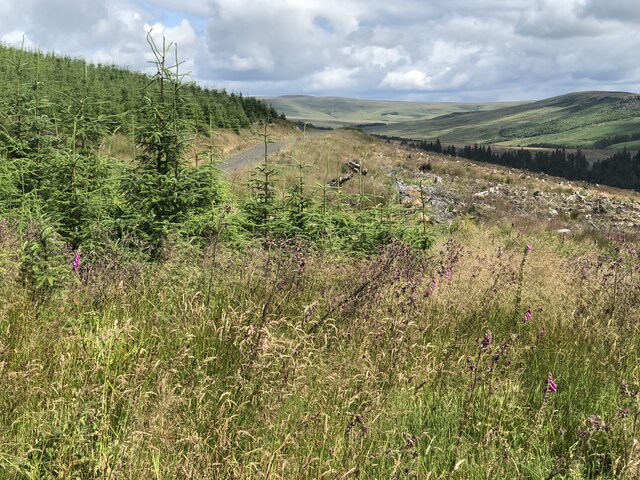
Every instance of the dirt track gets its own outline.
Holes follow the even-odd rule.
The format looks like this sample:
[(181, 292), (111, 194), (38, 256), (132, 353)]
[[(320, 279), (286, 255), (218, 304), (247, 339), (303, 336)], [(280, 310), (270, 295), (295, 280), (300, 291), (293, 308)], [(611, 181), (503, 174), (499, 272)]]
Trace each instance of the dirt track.
[[(222, 171), (229, 172), (259, 162), (264, 159), (264, 144), (260, 142), (260, 144), (233, 155), (225, 159), (219, 166)], [(268, 155), (272, 155), (280, 150), (284, 147), (293, 143), (298, 139), (303, 137), (297, 135), (283, 140), (268, 144)], [(312, 131), (305, 134), (308, 135), (316, 135), (326, 133), (322, 131)]]

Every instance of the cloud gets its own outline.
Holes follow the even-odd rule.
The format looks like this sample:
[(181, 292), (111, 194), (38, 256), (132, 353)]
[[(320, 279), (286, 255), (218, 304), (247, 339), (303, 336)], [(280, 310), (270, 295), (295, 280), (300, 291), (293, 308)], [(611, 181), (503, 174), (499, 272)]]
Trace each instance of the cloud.
[(178, 44), (180, 58), (186, 61), (183, 69), (193, 72), (194, 78), (207, 84), (252, 94), (305, 93), (433, 100), (480, 100), (537, 98), (578, 90), (605, 88), (640, 90), (640, 73), (635, 61), (640, 42), (636, 29), (640, 14), (636, 0), (524, 0), (368, 0), (66, 0), (22, 0), (18, 2), (0, 2), (0, 31), (4, 42), (19, 43), (24, 35), (28, 45), (137, 69), (146, 69), (151, 55), (144, 36), (150, 27), (157, 39), (162, 36)]
[(22, 45), (26, 48), (32, 49), (36, 47), (23, 30), (13, 30), (8, 32), (7, 32), (0, 37), (0, 41), (7, 44), (21, 47)]
[(515, 32), (520, 35), (553, 39), (564, 39), (580, 37), (593, 37), (606, 33), (607, 27), (593, 18), (579, 18), (579, 13), (582, 5), (580, 0), (566, 0), (562, 1), (552, 0), (536, 1), (536, 8), (532, 8), (522, 13), (519, 20), (515, 26)]
[(338, 51), (345, 36), (359, 29), (358, 13), (361, 9), (356, 2), (339, 2), (334, 0), (297, 2), (285, 0), (256, 0), (252, 1), (224, 0), (212, 0), (205, 37), (207, 49), (200, 58), (200, 63), (210, 65), (210, 72), (223, 80), (243, 79), (248, 77), (247, 71), (256, 80), (282, 80), (305, 77), (315, 72), (321, 71), (337, 57), (344, 58)]
[(350, 45), (352, 46), (344, 47), (339, 50), (346, 58), (351, 60), (353, 64), (364, 66), (378, 67), (383, 68), (399, 63), (407, 58), (402, 48), (398, 47), (388, 48), (374, 45), (358, 46)]
[(636, 1), (620, 0), (607, 0), (605, 3), (600, 0), (586, 0), (584, 4), (578, 10), (581, 15), (585, 17), (589, 17), (600, 20), (613, 20), (626, 23), (632, 23), (636, 25), (640, 18), (640, 10)]
[(417, 70), (412, 70), (404, 72), (389, 72), (385, 77), (381, 83), (381, 87), (387, 87), (392, 89), (407, 90), (423, 90), (431, 88), (432, 78), (424, 72)]
[(316, 91), (320, 92), (333, 91), (350, 87), (355, 84), (354, 74), (358, 72), (358, 69), (334, 68), (325, 68), (325, 69), (312, 75), (310, 79), (311, 81), (310, 85), (308, 88), (309, 91)]

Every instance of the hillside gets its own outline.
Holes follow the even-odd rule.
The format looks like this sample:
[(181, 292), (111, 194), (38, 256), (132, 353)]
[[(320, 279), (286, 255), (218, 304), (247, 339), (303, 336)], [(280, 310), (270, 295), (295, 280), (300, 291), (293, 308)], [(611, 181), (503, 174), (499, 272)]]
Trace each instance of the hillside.
[[(155, 178), (141, 203), (119, 196), (120, 175), (104, 176), (105, 165), (92, 159), (93, 176), (83, 175), (75, 193), (64, 175), (30, 195), (13, 191), (16, 208), (9, 210), (0, 202), (0, 417), (0, 478), (10, 480), (29, 478), (185, 478), (203, 479), (414, 478), (580, 478), (633, 479), (640, 465), (638, 430), (640, 377), (635, 359), (640, 353), (640, 294), (637, 234), (640, 228), (640, 195), (417, 150), (371, 137), (350, 128), (297, 139), (258, 169), (250, 169), (228, 178), (236, 196), (216, 185), (214, 200), (197, 204), (198, 187), (174, 189), (183, 177), (172, 177), (161, 208), (153, 212), (162, 222), (147, 235), (164, 235), (159, 254), (150, 259), (140, 253), (145, 202), (157, 202)], [(45, 194), (77, 213), (86, 212), (75, 203), (107, 207), (95, 218), (79, 215), (91, 234), (73, 246), (49, 215), (40, 215), (30, 202)], [(166, 214), (174, 197), (189, 204), (184, 218)], [(355, 174), (348, 162), (359, 162), (361, 171), (344, 184), (331, 184), (334, 177)], [(117, 236), (120, 221), (137, 220), (127, 236)], [(0, 175), (0, 185), (6, 193), (9, 175)], [(181, 171), (187, 177), (204, 166)]]
[[(372, 137), (356, 127), (294, 135), (288, 122), (258, 122), (243, 130), (240, 119), (271, 110), (263, 103), (183, 84), (178, 73), (161, 67), (153, 78), (57, 57), (12, 51), (6, 55), (0, 124), (0, 480), (47, 479), (382, 479), (577, 478), (636, 479), (640, 470), (640, 372), (635, 360), (640, 354), (640, 193), (464, 159)], [(592, 166), (624, 177), (640, 190), (640, 156), (622, 152)], [(202, 122), (205, 109), (219, 104), (230, 128), (212, 128), (217, 121)], [(265, 148), (231, 159), (223, 171), (218, 166), (225, 156), (252, 144), (251, 138)], [(560, 153), (553, 160), (584, 166), (585, 160)], [(483, 146), (471, 151), (483, 162), (493, 158)], [(124, 98), (131, 99), (130, 109), (114, 112)]]
[[(131, 132), (135, 125), (144, 123), (143, 113), (152, 80), (151, 76), (112, 65), (95, 65), (78, 58), (36, 51), (25, 50), (0, 44), (0, 126), (7, 123), (7, 115), (33, 116), (35, 111), (38, 115), (58, 118), (62, 127), (72, 125), (64, 122), (74, 116), (90, 119), (94, 128), (110, 132), (117, 130)], [(193, 130), (205, 133), (211, 122), (214, 127), (233, 129), (237, 132), (266, 117), (268, 112), (274, 119), (278, 114), (256, 98), (203, 87), (185, 78), (180, 88), (181, 92), (179, 110), (183, 121), (188, 122)]]
[(338, 127), (348, 125), (358, 125), (372, 123), (393, 123), (426, 119), (453, 113), (470, 112), (488, 110), (519, 104), (522, 102), (465, 103), (461, 102), (416, 102), (373, 100), (366, 100), (338, 97), (320, 97), (300, 95), (289, 95), (278, 97), (262, 97), (265, 101), (272, 104), (275, 109), (284, 113), (290, 120), (308, 122), (318, 126), (327, 127)]
[[(343, 129), (298, 139), (270, 158), (271, 166), (277, 170), (279, 181), (274, 183), (278, 196), (286, 196), (288, 188), (299, 180), (297, 165), (305, 165), (304, 182), (314, 202), (344, 202), (343, 206), (352, 205), (361, 194), (373, 205), (399, 201), (408, 217), (419, 215), (424, 211), (430, 225), (440, 225), (460, 220), (470, 215), (478, 222), (491, 225), (514, 222), (522, 228), (528, 224), (552, 233), (563, 228), (580, 235), (613, 232), (636, 235), (640, 232), (640, 192), (609, 187), (491, 163), (481, 158), (474, 162), (457, 156), (421, 150), (412, 146), (386, 142), (354, 130)], [(324, 190), (318, 186), (326, 184), (339, 175), (345, 177), (354, 172), (348, 166), (350, 161), (361, 162), (368, 174), (360, 178), (356, 175), (337, 189)], [(254, 174), (253, 167), (231, 173), (230, 179), (240, 197), (247, 194), (247, 186)], [(421, 199), (419, 186), (422, 182), (425, 196)]]
[(443, 143), (462, 144), (480, 143), (507, 146), (601, 147), (637, 149), (640, 145), (640, 95), (621, 92), (579, 92), (529, 103), (487, 111), (448, 114), (432, 119), (402, 122), (391, 125), (367, 128), (368, 132), (385, 135), (419, 139), (440, 139)]

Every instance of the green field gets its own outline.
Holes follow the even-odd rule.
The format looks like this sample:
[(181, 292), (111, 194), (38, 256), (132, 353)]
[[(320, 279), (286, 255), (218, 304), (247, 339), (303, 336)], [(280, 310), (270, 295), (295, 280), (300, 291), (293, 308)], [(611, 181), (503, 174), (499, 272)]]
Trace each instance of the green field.
[(597, 141), (617, 135), (627, 135), (640, 133), (640, 95), (620, 92), (583, 92), (569, 94), (535, 102), (486, 111), (448, 114), (437, 118), (366, 128), (371, 133), (420, 139), (439, 139), (446, 143), (472, 143), (495, 144), (507, 146), (535, 146), (590, 147)]
[(337, 97), (320, 97), (296, 95), (288, 96), (263, 98), (278, 111), (283, 112), (290, 120), (309, 122), (321, 127), (338, 127), (348, 125), (356, 125), (370, 123), (379, 123), (392, 124), (400, 122), (411, 122), (433, 118), (454, 113), (461, 113), (483, 111), (518, 105), (523, 102), (482, 102), (474, 103), (386, 101), (380, 100), (365, 100)]
[(617, 150), (621, 150), (626, 149), (632, 151), (640, 150), (640, 140), (635, 140), (633, 141), (626, 142), (615, 144), (610, 146), (610, 148)]

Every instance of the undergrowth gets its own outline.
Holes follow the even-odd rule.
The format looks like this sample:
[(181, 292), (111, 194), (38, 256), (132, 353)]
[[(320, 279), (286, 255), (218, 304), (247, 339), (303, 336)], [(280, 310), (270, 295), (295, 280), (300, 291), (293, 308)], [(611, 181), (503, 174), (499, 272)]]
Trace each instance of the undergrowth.
[(213, 241), (203, 252), (181, 242), (164, 251), (163, 262), (139, 262), (116, 250), (86, 256), (74, 267), (72, 251), (50, 257), (51, 267), (66, 269), (67, 283), (42, 297), (24, 281), (19, 253), (23, 238), (5, 221), (0, 232), (0, 478), (201, 478), (637, 478), (640, 456), (637, 446), (640, 378), (637, 365), (640, 259), (635, 245), (615, 242), (603, 250), (594, 245), (480, 229), (466, 224), (426, 253), (393, 241), (378, 254), (359, 257), (310, 249), (302, 240), (274, 241), (232, 250)]

